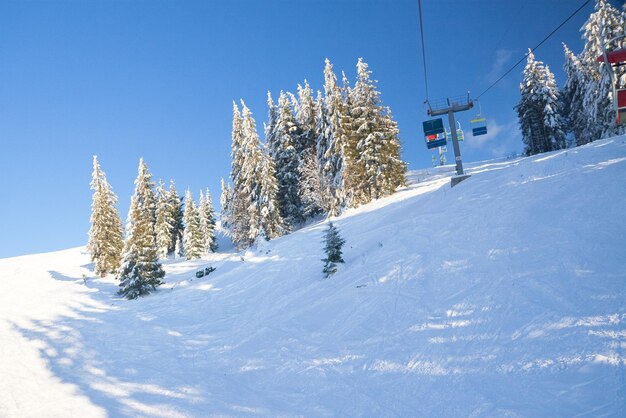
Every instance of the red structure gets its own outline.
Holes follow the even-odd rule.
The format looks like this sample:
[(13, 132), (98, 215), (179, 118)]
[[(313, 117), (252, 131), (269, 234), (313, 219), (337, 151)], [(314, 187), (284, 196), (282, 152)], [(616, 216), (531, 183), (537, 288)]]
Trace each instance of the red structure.
[[(626, 62), (626, 48), (622, 48), (614, 51), (607, 52), (607, 58), (609, 63), (612, 64), (617, 64)], [(598, 63), (599, 62), (604, 62), (604, 56), (602, 55), (597, 58)]]
[[(614, 103), (616, 114), (616, 121), (617, 125), (626, 124), (626, 89), (621, 88), (617, 88), (617, 83), (612, 81), (614, 83), (613, 88)], [(626, 65), (626, 48), (621, 48), (611, 51), (605, 51), (602, 55), (597, 58), (597, 62), (605, 62), (605, 54), (606, 56), (606, 60), (610, 64), (607, 68), (613, 81), (613, 73), (612, 67), (616, 66)]]

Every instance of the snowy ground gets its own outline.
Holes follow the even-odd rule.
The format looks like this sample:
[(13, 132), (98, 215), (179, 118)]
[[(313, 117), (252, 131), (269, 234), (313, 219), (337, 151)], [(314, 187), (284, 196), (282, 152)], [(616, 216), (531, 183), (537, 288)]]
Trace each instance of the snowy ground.
[[(243, 254), (225, 252), (203, 261), (166, 263), (167, 283), (154, 295), (133, 301), (117, 298), (115, 280), (94, 278), (84, 248), (0, 260), (0, 417), (361, 416), (424, 416), (573, 417), (626, 416), (626, 137), (596, 142), (581, 148), (510, 161), (488, 162), (469, 167), (474, 176), (452, 189), (448, 186), (451, 167), (411, 173), (412, 185), (395, 195), (347, 213), (335, 221), (346, 241), (345, 263), (331, 279), (322, 279), (321, 238), (327, 224), (319, 222)], [(218, 268), (206, 278), (196, 279), (193, 272), (209, 264)]]

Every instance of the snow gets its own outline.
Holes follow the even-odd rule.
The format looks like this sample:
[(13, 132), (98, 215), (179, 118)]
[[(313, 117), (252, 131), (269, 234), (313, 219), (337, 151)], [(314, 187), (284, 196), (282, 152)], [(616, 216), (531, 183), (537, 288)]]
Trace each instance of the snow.
[[(0, 417), (132, 416), (159, 417), (214, 416), (547, 416), (624, 416), (626, 365), (626, 224), (625, 219), (626, 137), (619, 137), (576, 148), (521, 159), (468, 164), (472, 177), (450, 189), (451, 166), (410, 172), (411, 185), (392, 196), (332, 218), (346, 242), (339, 271), (328, 279), (322, 279), (323, 237), (327, 222), (315, 222), (296, 232), (242, 253), (228, 252), (193, 261), (173, 260), (164, 263), (166, 283), (158, 292), (131, 302), (117, 297), (114, 278), (95, 278), (85, 248), (0, 260)], [(194, 271), (212, 264), (217, 270), (198, 280)]]

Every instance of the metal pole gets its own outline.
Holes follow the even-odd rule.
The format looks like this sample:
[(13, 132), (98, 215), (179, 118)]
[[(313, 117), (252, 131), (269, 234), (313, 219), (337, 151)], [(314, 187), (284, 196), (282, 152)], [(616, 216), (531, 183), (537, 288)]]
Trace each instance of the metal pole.
[(462, 162), (456, 129), (456, 124), (454, 116), (454, 113), (451, 109), (448, 113), (449, 121), (451, 132), (454, 152), (456, 165), (456, 171), (458, 177), (464, 174), (463, 169)]

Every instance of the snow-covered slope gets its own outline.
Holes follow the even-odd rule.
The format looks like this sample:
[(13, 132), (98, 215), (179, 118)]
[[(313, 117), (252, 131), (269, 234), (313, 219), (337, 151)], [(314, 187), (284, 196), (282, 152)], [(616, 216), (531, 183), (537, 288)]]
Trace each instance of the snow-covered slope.
[[(624, 416), (626, 404), (626, 219), (626, 137), (592, 143), (584, 147), (511, 161), (491, 162), (469, 166), (473, 176), (451, 190), (449, 183), (450, 167), (411, 173), (412, 185), (393, 196), (346, 213), (335, 221), (346, 242), (343, 265), (331, 279), (322, 279), (322, 236), (327, 223), (320, 222), (242, 254), (222, 253), (203, 261), (166, 263), (167, 284), (148, 297), (133, 301), (118, 299), (114, 280), (93, 278), (87, 254), (81, 249), (0, 260), (0, 417), (138, 416), (157, 417), (202, 416), (546, 416)], [(196, 279), (193, 272), (209, 264), (218, 268), (207, 277)]]

